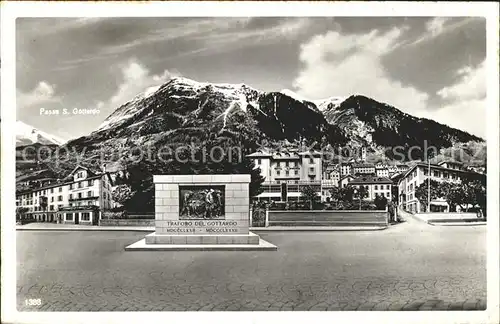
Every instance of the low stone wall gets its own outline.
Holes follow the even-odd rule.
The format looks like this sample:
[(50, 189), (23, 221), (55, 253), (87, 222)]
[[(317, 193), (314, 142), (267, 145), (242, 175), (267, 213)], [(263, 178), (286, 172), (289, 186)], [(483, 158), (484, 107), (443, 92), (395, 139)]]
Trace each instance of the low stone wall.
[(98, 222), (100, 226), (155, 226), (155, 220), (153, 219), (102, 219)]
[(388, 226), (388, 211), (354, 211), (350, 210), (342, 211), (319, 211), (311, 210), (309, 211), (268, 211), (266, 222), (267, 226)]
[(426, 222), (468, 222), (481, 220), (482, 219), (477, 217), (476, 213), (462, 212), (464, 213), (453, 212), (447, 213), (445, 212), (441, 213), (435, 212), (437, 213), (418, 213), (414, 214), (414, 216)]

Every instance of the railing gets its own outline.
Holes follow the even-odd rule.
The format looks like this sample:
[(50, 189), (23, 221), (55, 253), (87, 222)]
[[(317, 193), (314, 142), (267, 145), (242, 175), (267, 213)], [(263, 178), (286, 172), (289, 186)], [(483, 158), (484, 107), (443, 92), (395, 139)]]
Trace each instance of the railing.
[[(320, 183), (322, 182), (318, 181), (298, 180), (293, 180), (294, 182), (290, 182), (287, 184), (292, 185), (320, 185)], [(272, 181), (265, 181), (267, 182), (263, 182), (261, 186), (278, 185), (280, 185), (284, 182)], [(297, 181), (297, 183), (295, 183), (295, 181)]]

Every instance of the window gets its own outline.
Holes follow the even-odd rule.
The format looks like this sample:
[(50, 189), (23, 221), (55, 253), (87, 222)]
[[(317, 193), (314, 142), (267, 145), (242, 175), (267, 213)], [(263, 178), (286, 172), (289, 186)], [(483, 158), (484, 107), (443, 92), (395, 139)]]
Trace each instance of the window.
[(103, 192), (103, 198), (106, 199), (107, 199), (107, 197), (106, 192)]
[(61, 195), (59, 196), (58, 197), (58, 201), (62, 201), (63, 196)]
[(85, 212), (81, 214), (81, 220), (84, 221), (89, 221), (90, 219), (90, 214), (87, 212)]
[(51, 197), (51, 200), (49, 201), (54, 202), (54, 197)]
[(74, 189), (73, 188), (73, 183), (71, 183), (69, 187), (70, 190)]
[(378, 190), (378, 185), (375, 185), (374, 188), (376, 190)]
[(289, 167), (289, 163), (287, 160), (285, 163), (285, 167)]
[(92, 191), (88, 191), (87, 193), (87, 197), (92, 197)]
[(438, 171), (434, 171), (434, 177), (439, 177), (439, 172)]
[(78, 188), (82, 188), (83, 186), (83, 182), (79, 182), (78, 184)]
[(65, 220), (68, 221), (73, 221), (73, 213), (66, 213), (65, 216)]
[(299, 174), (298, 170), (295, 170), (295, 175), (298, 175)]
[(79, 199), (82, 198), (82, 193), (80, 193), (82, 192), (78, 193), (78, 197)]
[(54, 189), (52, 187), (50, 190), (50, 193), (53, 193), (54, 191)]
[(386, 185), (386, 189), (390, 189), (390, 185)]
[(93, 205), (93, 202), (92, 201), (88, 201), (88, 205)]
[(57, 191), (62, 192), (62, 187), (59, 187), (59, 190)]
[(50, 209), (48, 210), (53, 211), (54, 210), (54, 206), (52, 205), (50, 205)]
[(69, 198), (70, 200), (73, 199), (73, 195), (71, 194), (69, 194)]
[(388, 192), (386, 192), (386, 197), (390, 197), (390, 193)]
[(286, 170), (286, 176), (289, 176), (289, 172), (290, 171)]

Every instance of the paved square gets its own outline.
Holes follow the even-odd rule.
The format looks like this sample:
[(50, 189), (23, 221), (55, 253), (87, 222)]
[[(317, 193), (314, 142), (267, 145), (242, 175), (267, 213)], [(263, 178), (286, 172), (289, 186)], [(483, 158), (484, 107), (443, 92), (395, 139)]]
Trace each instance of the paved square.
[[(142, 232), (97, 232), (91, 231), (51, 232), (47, 231), (17, 232), (18, 273), (17, 298), (18, 309), (24, 311), (110, 311), (265, 310), (408, 310), (486, 309), (486, 226), (432, 226), (411, 221), (382, 231), (357, 232), (257, 232), (264, 239), (278, 246), (277, 252), (244, 251), (174, 252), (126, 252), (123, 248), (145, 236)], [(42, 306), (25, 306), (26, 298), (42, 298)]]

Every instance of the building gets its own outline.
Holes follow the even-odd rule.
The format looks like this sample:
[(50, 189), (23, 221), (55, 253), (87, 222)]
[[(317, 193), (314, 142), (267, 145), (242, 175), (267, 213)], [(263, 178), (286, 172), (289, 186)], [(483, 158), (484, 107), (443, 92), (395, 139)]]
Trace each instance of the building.
[(356, 176), (357, 175), (367, 174), (367, 175), (371, 174), (375, 174), (376, 172), (375, 166), (372, 164), (354, 164), (352, 167), (352, 174)]
[(377, 177), (384, 177), (388, 178), (389, 176), (389, 170), (387, 166), (383, 165), (377, 165), (379, 166), (375, 166), (375, 173)]
[(335, 187), (339, 187), (340, 175), (340, 165), (330, 165), (325, 168), (323, 174), (323, 178), (321, 181), (321, 191), (322, 189), (321, 197), (321, 201), (327, 201), (330, 196), (331, 198), (330, 190)]
[(78, 165), (70, 174), (67, 178), (58, 183), (42, 187), (18, 192), (16, 195), (16, 206), (27, 208), (26, 216), (37, 221), (54, 222), (59, 219), (64, 223), (96, 225), (101, 217), (101, 211), (111, 209), (113, 204), (112, 200), (111, 179), (107, 172), (97, 173), (93, 172), (87, 168)]
[(355, 177), (353, 175), (349, 174), (348, 175), (342, 176), (339, 181), (339, 186), (342, 188), (346, 188), (350, 181), (352, 181)]
[(300, 196), (300, 190), (302, 186), (311, 186), (317, 190), (318, 195), (324, 191), (321, 190), (323, 170), (322, 163), (323, 157), (320, 152), (315, 151), (299, 152), (290, 150), (288, 151), (277, 151), (273, 152), (259, 151), (246, 156), (253, 160), (256, 168), (260, 168), (260, 171), (265, 180), (262, 186), (263, 192), (254, 198), (259, 200), (288, 201), (298, 200)]
[(456, 170), (463, 170), (463, 164), (459, 162), (453, 161), (441, 161), (443, 162), (439, 162), (438, 165), (444, 168), (446, 168)]
[[(408, 171), (406, 171), (399, 181), (399, 205), (411, 212), (425, 212), (425, 204), (421, 204), (415, 195), (416, 188), (420, 186), (428, 178), (439, 182), (446, 181), (453, 183), (461, 183), (465, 177), (477, 174), (463, 169), (460, 163), (444, 162), (437, 164), (430, 164), (430, 177), (429, 174), (429, 164), (421, 162), (414, 164)], [(442, 198), (438, 198), (430, 201), (430, 212), (437, 212), (450, 211), (446, 200)]]
[(409, 167), (408, 165), (404, 164), (397, 164), (396, 167), (398, 172), (404, 172), (408, 171)]
[(389, 175), (390, 176), (392, 176), (399, 173), (401, 172), (399, 171), (397, 166), (395, 165), (388, 165), (387, 167)]
[(350, 162), (345, 162), (340, 164), (340, 175), (341, 177), (347, 175), (351, 174), (352, 172), (352, 163)]
[(323, 181), (326, 182), (331, 182), (333, 186), (338, 186), (338, 185), (340, 178), (340, 174), (339, 167), (336, 165), (332, 165), (334, 166), (329, 166), (324, 170), (323, 175)]
[(362, 175), (351, 180), (348, 184), (348, 186), (351, 186), (356, 189), (360, 188), (362, 186), (367, 189), (367, 196), (363, 198), (366, 200), (374, 200), (377, 195), (384, 196), (388, 200), (392, 200), (391, 190), (393, 182), (388, 178), (384, 177), (380, 177), (373, 175)]

